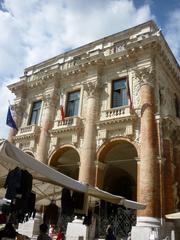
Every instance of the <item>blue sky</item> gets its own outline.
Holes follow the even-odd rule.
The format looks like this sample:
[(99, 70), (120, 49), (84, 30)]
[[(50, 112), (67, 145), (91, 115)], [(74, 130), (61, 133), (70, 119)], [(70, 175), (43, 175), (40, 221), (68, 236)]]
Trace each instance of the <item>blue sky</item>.
[(8, 100), (12, 101), (14, 97), (9, 91), (6, 86), (11, 83), (18, 81), (19, 77), (23, 75), (24, 68), (64, 52), (68, 49), (74, 48), (108, 35), (121, 31), (125, 29), (139, 24), (152, 19), (156, 22), (161, 29), (165, 37), (177, 60), (180, 61), (180, 0), (86, 0), (0, 0), (0, 93), (0, 101), (1, 105), (0, 112), (0, 137), (7, 137), (8, 128), (5, 124), (8, 105)]

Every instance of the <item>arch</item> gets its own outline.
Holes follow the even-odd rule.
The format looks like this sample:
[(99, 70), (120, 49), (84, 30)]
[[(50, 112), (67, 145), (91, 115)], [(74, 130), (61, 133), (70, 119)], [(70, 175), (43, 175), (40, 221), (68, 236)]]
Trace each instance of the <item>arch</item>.
[(54, 150), (51, 154), (49, 158), (48, 163), (49, 166), (54, 165), (59, 157), (66, 152), (71, 149), (74, 149), (78, 154), (80, 158), (80, 155), (78, 149), (73, 146), (75, 145), (69, 144), (64, 144), (66, 145), (61, 145), (59, 148)]
[(35, 158), (35, 157), (32, 151), (28, 150), (25, 150), (24, 152), (29, 155)]
[(77, 180), (79, 175), (80, 156), (78, 151), (77, 150), (73, 145), (68, 144), (60, 146), (56, 151), (54, 151), (49, 160), (48, 165), (55, 168), (58, 171), (68, 176)]
[(139, 155), (139, 145), (133, 141), (128, 138), (124, 137), (115, 137), (110, 139), (109, 139), (103, 143), (100, 147), (97, 152), (97, 161), (103, 162), (103, 159), (106, 154), (116, 145), (122, 142), (127, 142), (132, 145), (134, 145), (132, 146), (136, 149), (138, 157)]

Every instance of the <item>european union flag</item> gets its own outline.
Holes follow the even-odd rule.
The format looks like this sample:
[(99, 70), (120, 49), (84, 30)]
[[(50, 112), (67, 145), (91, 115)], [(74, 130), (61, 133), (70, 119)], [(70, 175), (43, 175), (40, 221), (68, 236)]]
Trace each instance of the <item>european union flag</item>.
[(12, 116), (10, 106), (9, 106), (7, 115), (6, 124), (12, 128), (16, 129), (18, 132), (18, 129), (14, 120)]

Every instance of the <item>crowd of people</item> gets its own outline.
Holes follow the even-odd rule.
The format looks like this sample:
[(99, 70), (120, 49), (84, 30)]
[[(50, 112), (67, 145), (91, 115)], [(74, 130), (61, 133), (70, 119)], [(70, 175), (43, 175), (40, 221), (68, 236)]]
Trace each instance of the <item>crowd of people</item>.
[[(24, 235), (18, 233), (15, 229), (15, 228), (12, 223), (8, 222), (0, 231), (0, 240), (29, 240), (30, 238)], [(44, 223), (39, 226), (40, 233), (37, 238), (37, 240), (52, 240), (52, 239), (48, 234), (48, 225)], [(58, 230), (56, 240), (63, 240), (64, 238), (64, 236), (59, 227), (59, 232)]]
[[(5, 226), (0, 232), (0, 240), (29, 240), (29, 237), (26, 236), (18, 233), (15, 229), (12, 223), (8, 222)], [(45, 223), (44, 223), (39, 226), (39, 228), (40, 232), (38, 236), (37, 235), (37, 240), (52, 240), (48, 233), (48, 225)], [(107, 229), (106, 230), (106, 240), (116, 240), (116, 237), (113, 231), (113, 229), (111, 225), (108, 225)], [(56, 235), (56, 240), (64, 240), (64, 234), (62, 233), (60, 227)], [(130, 234), (126, 239), (130, 240)]]

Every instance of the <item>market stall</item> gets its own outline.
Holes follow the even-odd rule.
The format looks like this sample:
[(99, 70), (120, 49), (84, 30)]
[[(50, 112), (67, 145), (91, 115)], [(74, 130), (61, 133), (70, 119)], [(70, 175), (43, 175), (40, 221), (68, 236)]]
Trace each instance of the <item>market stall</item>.
[(44, 182), (58, 186), (65, 187), (76, 191), (85, 193), (91, 196), (93, 196), (103, 200), (111, 202), (116, 204), (123, 205), (128, 208), (137, 209), (145, 209), (145, 205), (137, 202), (126, 199), (124, 197), (111, 194), (95, 187), (93, 187), (75, 180), (61, 173), (41, 162), (35, 159), (31, 156), (25, 153), (18, 148), (13, 145), (6, 140), (0, 142), (0, 186), (1, 188), (4, 184), (5, 179), (9, 170), (18, 167), (23, 169), (27, 169), (32, 175), (34, 179), (38, 180), (44, 183)]

